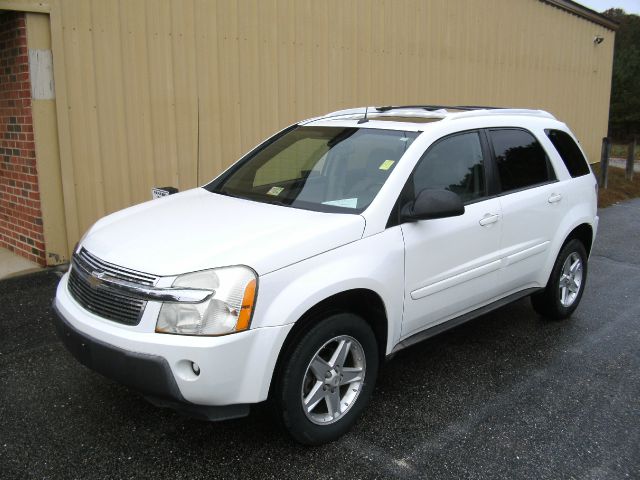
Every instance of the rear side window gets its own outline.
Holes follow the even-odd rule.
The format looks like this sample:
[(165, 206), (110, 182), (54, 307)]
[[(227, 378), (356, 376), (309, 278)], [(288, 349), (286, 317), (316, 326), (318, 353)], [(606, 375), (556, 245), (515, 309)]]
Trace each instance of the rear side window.
[(590, 172), (587, 161), (571, 136), (565, 132), (560, 130), (546, 130), (545, 132), (559, 154), (572, 177), (577, 177), (589, 174)]
[(535, 137), (529, 132), (519, 129), (491, 129), (490, 135), (496, 158), (498, 174), (503, 192), (517, 190), (555, 180), (555, 176), (552, 171), (545, 151)]

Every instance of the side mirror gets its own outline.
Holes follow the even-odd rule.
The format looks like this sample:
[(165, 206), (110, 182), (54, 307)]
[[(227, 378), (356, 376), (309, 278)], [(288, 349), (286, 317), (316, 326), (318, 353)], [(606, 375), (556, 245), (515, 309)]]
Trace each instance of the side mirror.
[(415, 221), (420, 220), (444, 218), (463, 215), (465, 210), (462, 200), (457, 194), (447, 190), (438, 190), (424, 189), (419, 193), (414, 201), (408, 203), (403, 206), (400, 213), (401, 221)]

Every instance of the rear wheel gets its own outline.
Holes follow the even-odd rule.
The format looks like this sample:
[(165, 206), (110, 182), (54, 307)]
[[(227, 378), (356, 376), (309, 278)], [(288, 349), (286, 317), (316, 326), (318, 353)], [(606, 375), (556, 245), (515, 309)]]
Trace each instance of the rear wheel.
[(539, 314), (552, 319), (563, 319), (569, 317), (576, 309), (581, 299), (585, 287), (587, 275), (587, 255), (583, 245), (578, 239), (571, 239), (562, 249), (557, 258), (546, 288), (541, 292), (536, 294), (531, 297), (533, 307)]
[(376, 338), (370, 326), (359, 316), (347, 312), (329, 316), (312, 327), (301, 339), (285, 362), (276, 381), (275, 402), (284, 427), (300, 443), (314, 445), (330, 442), (338, 438), (349, 430), (368, 403), (376, 380), (379, 362)]

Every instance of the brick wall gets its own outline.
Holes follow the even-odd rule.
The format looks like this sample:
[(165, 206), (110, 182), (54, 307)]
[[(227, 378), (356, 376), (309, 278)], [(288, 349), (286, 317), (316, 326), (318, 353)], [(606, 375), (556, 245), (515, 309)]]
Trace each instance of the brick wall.
[(25, 13), (0, 13), (0, 247), (8, 249), (41, 265), (45, 265), (45, 252), (41, 210), (37, 176), (32, 117), (28, 54), (25, 19)]

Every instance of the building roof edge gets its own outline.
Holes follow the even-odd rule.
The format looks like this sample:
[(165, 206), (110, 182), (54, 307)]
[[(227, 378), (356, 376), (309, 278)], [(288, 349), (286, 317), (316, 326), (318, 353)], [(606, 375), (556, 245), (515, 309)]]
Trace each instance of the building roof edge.
[(580, 4), (570, 0), (539, 0), (540, 2), (549, 4), (585, 19), (614, 31), (618, 30), (619, 23), (612, 19), (602, 14)]

